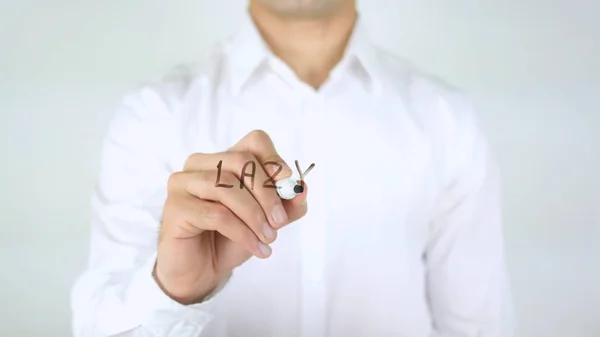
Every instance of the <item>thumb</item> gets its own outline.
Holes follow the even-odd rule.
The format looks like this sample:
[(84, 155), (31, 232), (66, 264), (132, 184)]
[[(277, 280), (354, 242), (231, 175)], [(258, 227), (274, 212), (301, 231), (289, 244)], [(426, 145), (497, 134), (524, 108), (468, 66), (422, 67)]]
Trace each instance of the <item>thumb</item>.
[(302, 185), (304, 187), (303, 192), (297, 195), (291, 200), (282, 200), (282, 203), (288, 215), (289, 223), (293, 222), (301, 218), (306, 215), (308, 206), (307, 205), (307, 199), (308, 187), (306, 183), (302, 181), (298, 180), (298, 184)]

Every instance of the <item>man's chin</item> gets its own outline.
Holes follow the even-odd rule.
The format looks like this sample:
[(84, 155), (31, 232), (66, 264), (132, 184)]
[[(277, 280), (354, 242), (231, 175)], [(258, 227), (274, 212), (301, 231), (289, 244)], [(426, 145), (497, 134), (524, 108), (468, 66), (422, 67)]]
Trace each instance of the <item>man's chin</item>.
[(315, 19), (319, 19), (329, 17), (335, 14), (341, 9), (337, 1), (317, 1), (317, 3), (312, 2), (307, 4), (297, 3), (289, 3), (285, 1), (267, 0), (262, 2), (268, 9), (279, 16), (289, 18), (306, 20)]

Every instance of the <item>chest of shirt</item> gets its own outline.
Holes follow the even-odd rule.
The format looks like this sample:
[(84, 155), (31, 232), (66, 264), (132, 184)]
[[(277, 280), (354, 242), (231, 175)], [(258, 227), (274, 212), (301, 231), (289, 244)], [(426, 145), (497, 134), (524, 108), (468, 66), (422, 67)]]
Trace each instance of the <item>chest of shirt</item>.
[[(379, 102), (370, 98), (346, 95), (342, 98), (305, 100), (263, 96), (245, 100), (221, 97), (195, 111), (198, 132), (187, 141), (194, 144), (187, 152), (218, 152), (226, 150), (252, 130), (261, 129), (268, 133), (281, 156), (295, 170), (294, 161), (298, 160), (302, 171), (315, 162), (315, 167), (306, 178), (308, 186), (308, 212), (306, 216), (280, 231), (278, 239), (272, 244), (274, 255), (266, 260), (252, 259), (239, 268), (224, 294), (223, 307), (229, 316), (236, 317), (228, 303), (251, 290), (253, 294), (269, 294), (269, 299), (252, 305), (257, 313), (281, 306), (294, 307), (300, 306), (292, 295), (302, 289), (313, 297), (321, 293), (316, 289), (324, 289), (329, 299), (328, 311), (341, 317), (351, 317), (355, 314), (377, 326), (384, 316), (380, 309), (366, 314), (360, 307), (378, 306), (388, 308), (401, 301), (414, 297), (420, 301), (423, 276), (421, 258), (428, 236), (428, 225), (435, 194), (435, 168), (431, 165), (429, 144), (412, 122), (401, 101), (388, 98)], [(284, 314), (272, 311), (285, 326), (293, 321), (277, 316)], [(361, 300), (348, 296), (361, 288)], [(424, 313), (424, 309), (405, 316), (412, 319)], [(247, 311), (240, 309), (239, 318), (246, 317)]]
[(277, 95), (276, 89), (271, 97), (266, 93), (238, 98), (217, 95), (202, 104), (188, 107), (185, 113), (194, 116), (186, 127), (196, 131), (188, 132), (181, 144), (187, 144), (181, 159), (194, 152), (208, 153), (225, 151), (252, 130), (261, 129), (268, 133), (280, 155), (295, 170), (294, 160), (298, 160), (301, 169), (305, 170), (313, 162), (316, 166), (306, 178), (309, 189), (309, 213), (304, 221), (323, 222), (323, 235), (340, 232), (344, 235), (327, 235), (329, 250), (342, 251), (347, 248), (361, 249), (376, 243), (379, 247), (398, 247), (398, 240), (405, 240), (418, 249), (425, 244), (429, 211), (434, 204), (435, 172), (431, 164), (430, 144), (411, 120), (400, 99), (392, 96), (377, 100), (359, 91), (338, 97), (323, 98), (317, 95), (307, 98)]

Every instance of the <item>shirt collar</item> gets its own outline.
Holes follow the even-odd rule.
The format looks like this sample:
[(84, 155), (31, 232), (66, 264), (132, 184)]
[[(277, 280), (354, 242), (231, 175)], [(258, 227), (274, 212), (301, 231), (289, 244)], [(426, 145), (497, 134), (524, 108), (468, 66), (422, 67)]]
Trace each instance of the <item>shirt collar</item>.
[(264, 65), (272, 54), (262, 37), (254, 22), (247, 11), (242, 23), (242, 27), (234, 38), (230, 46), (228, 53), (229, 66), (232, 89), (235, 94), (239, 94), (252, 75), (258, 70), (260, 66)]
[[(238, 95), (243, 91), (244, 87), (256, 72), (267, 63), (270, 58), (274, 56), (260, 34), (260, 33), (247, 10), (242, 23), (242, 26), (237, 35), (234, 36), (228, 54), (231, 84), (234, 95)], [(359, 17), (356, 23), (350, 38), (348, 44), (343, 62), (347, 62), (353, 65), (357, 64), (374, 93), (379, 93), (381, 85), (376, 50), (370, 40), (363, 22)]]
[(381, 74), (379, 66), (380, 62), (377, 55), (377, 51), (370, 39), (364, 23), (359, 16), (347, 46), (346, 50), (345, 57), (352, 66), (357, 65), (359, 70), (367, 77), (365, 78), (374, 94), (379, 94), (381, 86)]

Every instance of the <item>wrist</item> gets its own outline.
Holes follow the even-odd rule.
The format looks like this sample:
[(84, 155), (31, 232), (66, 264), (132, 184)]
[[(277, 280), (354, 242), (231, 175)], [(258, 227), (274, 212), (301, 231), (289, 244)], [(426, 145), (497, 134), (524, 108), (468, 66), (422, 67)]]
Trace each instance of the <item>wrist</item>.
[(169, 297), (173, 300), (183, 305), (191, 305), (201, 303), (217, 288), (219, 282), (200, 282), (201, 285), (192, 287), (184, 286), (178, 286), (176, 282), (171, 282), (169, 278), (161, 274), (157, 263), (155, 263), (152, 274), (153, 278), (161, 290)]

